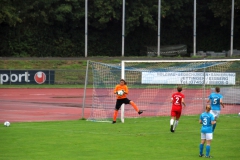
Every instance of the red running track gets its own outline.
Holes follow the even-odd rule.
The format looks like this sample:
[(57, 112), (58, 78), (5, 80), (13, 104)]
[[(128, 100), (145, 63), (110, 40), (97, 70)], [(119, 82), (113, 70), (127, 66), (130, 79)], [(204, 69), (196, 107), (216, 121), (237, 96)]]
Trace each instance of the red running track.
[[(0, 89), (0, 122), (8, 121), (13, 122), (36, 121), (47, 121), (70, 120), (76, 120), (82, 118), (82, 105), (84, 89)], [(134, 100), (137, 105), (142, 109), (147, 109), (142, 116), (162, 116), (160, 115), (169, 116), (171, 107), (170, 100), (171, 94), (176, 91), (172, 89), (162, 89), (155, 92), (151, 91), (154, 95), (149, 95), (147, 99), (145, 95), (149, 94), (147, 90), (139, 89), (131, 89), (131, 93), (129, 96), (130, 99)], [(192, 89), (189, 90), (184, 90), (183, 92), (185, 95), (185, 100), (187, 107), (183, 112), (184, 115), (199, 114), (203, 111), (202, 100), (202, 90)], [(90, 108), (92, 104), (92, 89), (87, 89), (86, 96), (86, 101), (84, 112), (84, 118), (88, 118), (90, 114)], [(225, 104), (226, 108), (221, 111), (221, 114), (227, 114), (238, 113), (240, 106), (231, 104)], [(110, 104), (110, 117), (112, 116), (115, 103), (115, 98), (113, 98), (113, 104)], [(130, 107), (126, 106), (130, 113), (136, 115), (135, 111)], [(106, 89), (99, 89), (100, 93), (106, 94)], [(151, 105), (151, 110), (157, 113), (148, 112), (149, 107), (147, 103)], [(107, 97), (101, 97), (102, 104)], [(126, 116), (128, 115), (128, 111), (126, 109)], [(110, 92), (109, 94), (112, 94), (112, 89)], [(205, 94), (207, 95), (211, 93), (210, 92)], [(156, 104), (152, 102), (157, 102)], [(143, 101), (144, 103), (140, 102)]]
[[(48, 121), (69, 120), (76, 120), (82, 118), (82, 107), (83, 93), (83, 89), (0, 89), (0, 122), (8, 121), (12, 122), (35, 121)], [(89, 89), (86, 98), (86, 106), (91, 104), (91, 97), (92, 93)], [(84, 117), (89, 116), (89, 108), (84, 109)]]

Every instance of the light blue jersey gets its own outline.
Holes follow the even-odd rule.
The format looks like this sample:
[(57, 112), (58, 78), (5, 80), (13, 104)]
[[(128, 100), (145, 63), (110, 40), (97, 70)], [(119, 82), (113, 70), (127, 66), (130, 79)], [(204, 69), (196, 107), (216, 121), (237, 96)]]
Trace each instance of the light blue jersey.
[(214, 110), (220, 111), (221, 109), (220, 103), (220, 99), (224, 98), (223, 97), (221, 94), (217, 93), (211, 93), (209, 96), (209, 98), (211, 102), (211, 109)]
[(212, 126), (211, 121), (214, 121), (214, 118), (212, 114), (210, 113), (205, 112), (200, 115), (200, 119), (202, 122), (201, 133), (212, 133)]

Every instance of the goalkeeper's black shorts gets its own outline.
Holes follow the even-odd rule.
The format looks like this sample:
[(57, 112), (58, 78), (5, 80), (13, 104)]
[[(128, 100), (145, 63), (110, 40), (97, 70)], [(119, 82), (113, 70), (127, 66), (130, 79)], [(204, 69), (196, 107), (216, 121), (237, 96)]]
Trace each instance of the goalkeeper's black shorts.
[(118, 110), (119, 110), (121, 106), (123, 103), (126, 104), (130, 104), (130, 101), (132, 101), (127, 98), (122, 98), (124, 99), (117, 99), (115, 109)]

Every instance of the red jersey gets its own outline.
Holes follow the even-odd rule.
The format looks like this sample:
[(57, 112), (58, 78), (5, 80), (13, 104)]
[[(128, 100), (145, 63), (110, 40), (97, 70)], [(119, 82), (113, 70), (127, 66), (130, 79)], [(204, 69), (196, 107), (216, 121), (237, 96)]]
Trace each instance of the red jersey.
[(179, 92), (175, 92), (177, 93), (172, 94), (172, 110), (177, 110), (178, 111), (182, 109), (182, 100), (184, 97), (185, 96), (181, 93)]

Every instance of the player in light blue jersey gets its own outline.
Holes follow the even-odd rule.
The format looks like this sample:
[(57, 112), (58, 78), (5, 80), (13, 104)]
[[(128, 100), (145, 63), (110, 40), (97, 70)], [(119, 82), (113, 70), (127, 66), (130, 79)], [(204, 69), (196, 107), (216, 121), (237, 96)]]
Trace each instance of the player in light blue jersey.
[(211, 107), (210, 105), (206, 105), (206, 111), (201, 114), (199, 119), (199, 123), (202, 124), (201, 131), (201, 142), (199, 146), (200, 154), (199, 152), (199, 157), (203, 157), (204, 156), (203, 151), (204, 145), (206, 141), (206, 158), (213, 158), (210, 155), (210, 148), (211, 140), (213, 139), (212, 126), (212, 125), (216, 123), (215, 119), (214, 121), (214, 116), (210, 113)]
[[(223, 97), (220, 93), (220, 89), (221, 88), (217, 87), (215, 88), (215, 92), (211, 93), (209, 96), (209, 98), (207, 102), (208, 104), (210, 101), (211, 109), (210, 113), (214, 115), (215, 121), (219, 118), (221, 109), (221, 105), (224, 109), (223, 99), (222, 101)], [(216, 122), (213, 126), (213, 133), (216, 127)]]

